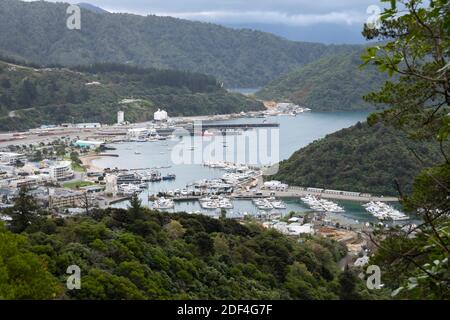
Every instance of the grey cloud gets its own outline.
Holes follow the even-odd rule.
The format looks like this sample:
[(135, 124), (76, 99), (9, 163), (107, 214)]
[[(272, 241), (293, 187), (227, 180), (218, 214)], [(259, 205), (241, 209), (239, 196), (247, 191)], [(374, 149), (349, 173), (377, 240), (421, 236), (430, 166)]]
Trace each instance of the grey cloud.
[(349, 25), (356, 24), (360, 24), (367, 19), (366, 15), (356, 12), (333, 12), (318, 14), (291, 14), (273, 11), (200, 11), (198, 12), (176, 12), (156, 13), (159, 15), (170, 15), (185, 19), (222, 23), (227, 23), (236, 24), (244, 22), (249, 23), (283, 24), (291, 26), (306, 26), (325, 23), (332, 24), (345, 24)]
[[(72, 3), (87, 2), (112, 12), (126, 12), (144, 15), (152, 14), (170, 16), (199, 21), (216, 23), (228, 26), (243, 26), (267, 31), (276, 30), (285, 30), (281, 32), (273, 32), (293, 39), (300, 40), (304, 38), (308, 40), (330, 42), (330, 33), (340, 38), (339, 42), (347, 42), (363, 41), (361, 36), (352, 36), (352, 34), (358, 34), (363, 22), (371, 15), (365, 11), (370, 5), (380, 5), (380, 0), (46, 0), (48, 1), (59, 2), (63, 1)], [(293, 37), (296, 33), (305, 35), (305, 32), (311, 33), (311, 37)]]
[[(142, 14), (148, 14), (160, 12), (164, 12), (168, 13), (216, 11), (232, 12), (233, 11), (252, 11), (277, 12), (293, 14), (322, 14), (334, 12), (356, 12), (364, 13), (366, 8), (370, 5), (378, 4), (380, 0), (77, 0), (70, 0), (66, 2), (76, 3), (85, 1), (112, 11), (124, 11)], [(54, 3), (58, 0), (52, 0)]]

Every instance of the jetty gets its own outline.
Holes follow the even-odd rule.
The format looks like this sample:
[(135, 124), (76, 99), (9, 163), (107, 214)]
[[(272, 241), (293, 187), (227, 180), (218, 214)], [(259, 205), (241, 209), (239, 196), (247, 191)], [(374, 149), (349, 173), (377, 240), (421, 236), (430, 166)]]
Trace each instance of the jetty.
[(212, 123), (206, 124), (202, 123), (201, 125), (190, 124), (177, 129), (175, 128), (157, 128), (156, 131), (160, 137), (166, 137), (176, 133), (181, 134), (183, 130), (185, 134), (193, 136), (197, 132), (203, 132), (207, 131), (216, 130), (222, 132), (222, 134), (226, 134), (230, 130), (237, 130), (246, 131), (258, 128), (279, 128), (280, 124), (278, 123), (264, 123), (232, 124), (216, 124)]
[[(286, 191), (265, 190), (261, 190), (257, 193), (259, 197), (271, 197), (284, 198), (299, 199), (306, 196), (310, 195), (325, 199), (342, 200), (346, 201), (363, 202), (379, 201), (382, 202), (399, 202), (399, 199), (396, 197), (392, 197), (376, 196), (368, 194), (364, 194), (348, 193), (327, 193), (322, 190), (310, 190), (310, 188), (294, 187), (289, 187)], [(249, 197), (255, 198), (255, 194), (251, 192), (242, 192), (236, 197), (242, 198)]]
[[(224, 129), (239, 129), (246, 130), (256, 128), (277, 128), (280, 126), (279, 123), (249, 123), (245, 124), (202, 124), (201, 126), (202, 130), (206, 130), (217, 129), (219, 130)], [(195, 128), (195, 124), (193, 127)]]

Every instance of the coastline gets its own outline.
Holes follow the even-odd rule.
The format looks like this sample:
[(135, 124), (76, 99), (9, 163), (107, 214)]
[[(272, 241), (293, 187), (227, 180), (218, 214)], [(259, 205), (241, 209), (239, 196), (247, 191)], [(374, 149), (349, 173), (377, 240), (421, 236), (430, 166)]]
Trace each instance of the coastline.
[(93, 155), (89, 156), (84, 156), (80, 157), (80, 162), (81, 160), (82, 164), (86, 169), (97, 172), (103, 172), (104, 168), (99, 167), (93, 164), (95, 163), (92, 163), (96, 160), (98, 160), (109, 156), (107, 155)]

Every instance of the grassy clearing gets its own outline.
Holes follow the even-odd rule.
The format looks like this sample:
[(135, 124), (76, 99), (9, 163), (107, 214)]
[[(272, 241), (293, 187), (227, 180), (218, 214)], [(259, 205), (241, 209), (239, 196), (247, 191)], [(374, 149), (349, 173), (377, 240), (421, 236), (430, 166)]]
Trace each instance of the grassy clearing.
[(75, 189), (77, 189), (83, 187), (94, 185), (94, 183), (87, 181), (77, 181), (73, 182), (68, 182), (62, 185), (66, 188)]

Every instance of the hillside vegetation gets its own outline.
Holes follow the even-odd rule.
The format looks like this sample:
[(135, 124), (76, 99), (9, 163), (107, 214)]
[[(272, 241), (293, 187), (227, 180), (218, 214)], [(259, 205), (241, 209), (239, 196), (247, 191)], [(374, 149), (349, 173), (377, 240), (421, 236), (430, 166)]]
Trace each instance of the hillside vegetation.
[(350, 53), (340, 54), (325, 57), (299, 68), (292, 72), (271, 83), (256, 94), (261, 99), (281, 101), (289, 101), (312, 109), (316, 111), (343, 111), (366, 110), (373, 108), (373, 106), (363, 100), (363, 96), (371, 92), (379, 89), (387, 78), (384, 74), (377, 72), (374, 67), (358, 68), (362, 63), (360, 58), (361, 52), (359, 48)]
[(372, 193), (377, 194), (399, 196), (395, 181), (397, 182), (403, 192), (411, 192), (413, 178), (424, 168), (439, 162), (442, 158), (438, 144), (415, 142), (410, 140), (401, 132), (379, 124), (371, 127), (365, 123), (358, 123), (356, 126), (331, 134), (320, 140), (316, 141), (295, 153), (287, 160), (282, 162), (278, 173), (271, 177), (288, 183), (292, 185)]
[(345, 51), (355, 46), (327, 46), (322, 44), (294, 42), (267, 33), (250, 30), (236, 30), (208, 23), (195, 22), (168, 17), (149, 16), (145, 17), (131, 14), (109, 13), (98, 14), (90, 10), (82, 9), (81, 20), (81, 30), (69, 30), (66, 26), (68, 4), (39, 1), (31, 2), (24, 2), (17, 0), (1, 0), (0, 5), (0, 30), (9, 30), (0, 34), (0, 52), (41, 64), (57, 64), (70, 66), (100, 62), (127, 63), (139, 66), (192, 71), (212, 75), (224, 82), (227, 87), (261, 87), (298, 66), (315, 60), (326, 54)]
[[(116, 112), (123, 109), (126, 113), (126, 120), (131, 122), (151, 120), (154, 112), (159, 108), (165, 108), (171, 116), (220, 114), (262, 109), (263, 105), (255, 100), (236, 93), (230, 93), (221, 87), (213, 77), (195, 73), (168, 70), (144, 69), (129, 66), (110, 64), (101, 64), (73, 69), (61, 68), (34, 68), (0, 61), (0, 131), (32, 128), (44, 124), (57, 124), (67, 122), (89, 122), (114, 123), (116, 119)], [(132, 99), (136, 100), (125, 104), (120, 104), (122, 99)]]
[[(0, 282), (0, 299), (87, 299), (91, 300), (130, 299), (307, 299), (370, 298), (371, 294), (364, 289), (363, 282), (351, 274), (341, 272), (337, 263), (347, 252), (343, 245), (326, 239), (310, 238), (301, 243), (252, 223), (244, 225), (232, 220), (219, 220), (197, 215), (159, 213), (140, 207), (139, 202), (132, 201), (133, 205), (127, 210), (120, 209), (92, 210), (89, 215), (66, 219), (44, 217), (48, 213), (37, 210), (32, 200), (23, 195), (21, 205), (5, 211), (13, 220), (8, 231), (0, 224), (0, 280), (3, 275), (5, 280)], [(81, 290), (68, 291), (64, 285), (68, 276), (65, 271), (73, 264), (81, 268)]]

